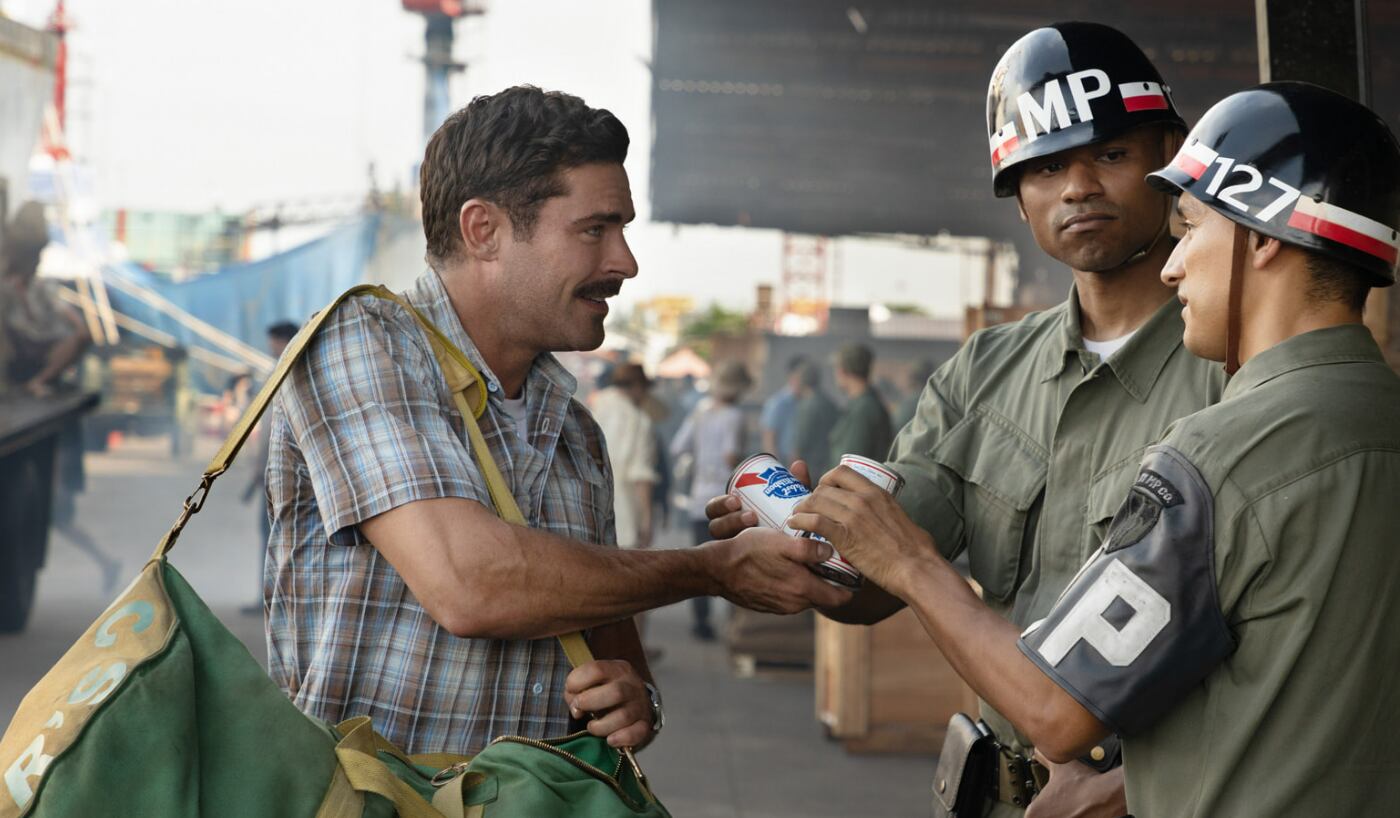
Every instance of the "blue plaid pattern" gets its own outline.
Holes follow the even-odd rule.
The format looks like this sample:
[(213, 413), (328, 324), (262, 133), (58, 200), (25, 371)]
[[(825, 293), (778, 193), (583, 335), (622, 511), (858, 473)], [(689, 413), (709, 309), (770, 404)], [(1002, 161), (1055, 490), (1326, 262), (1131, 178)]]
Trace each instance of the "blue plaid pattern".
[[(489, 495), (466, 439), (465, 429), (425, 337), (410, 314), (400, 306), (369, 296), (346, 302), (327, 323), (287, 379), (275, 403), (266, 480), (273, 524), (264, 573), (270, 675), (303, 711), (329, 721), (369, 714), (379, 732), (409, 752), (475, 753), (498, 734), (540, 737), (564, 733), (569, 717), (562, 693), (569, 665), (556, 640), (457, 639), (430, 618), (395, 570), (360, 533), (358, 523), (408, 502), (438, 497), (462, 497), (490, 505)], [(463, 328), (437, 275), (429, 270), (403, 295), (454, 342), (489, 379), (488, 408), (479, 422), (492, 453), (530, 526), (591, 543), (615, 544), (612, 515), (612, 481), (600, 431), (588, 412), (572, 397), (577, 382), (550, 354), (539, 357), (526, 380), (529, 442), (520, 440), (502, 402), (502, 392)]]

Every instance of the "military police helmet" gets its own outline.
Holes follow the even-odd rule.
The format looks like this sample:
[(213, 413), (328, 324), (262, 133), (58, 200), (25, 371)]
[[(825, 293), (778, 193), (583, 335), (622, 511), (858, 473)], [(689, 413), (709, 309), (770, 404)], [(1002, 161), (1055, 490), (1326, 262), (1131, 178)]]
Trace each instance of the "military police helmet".
[(1400, 237), (1400, 145), (1382, 120), (1365, 106), (1331, 90), (1301, 82), (1275, 82), (1233, 94), (1213, 106), (1191, 131), (1171, 164), (1147, 176), (1150, 184), (1170, 193), (1186, 191), (1217, 212), (1251, 230), (1337, 259), (1370, 274), (1372, 287), (1395, 284)]
[(1186, 131), (1186, 124), (1174, 106), (1167, 84), (1139, 47), (1118, 30), (1096, 23), (1065, 22), (1032, 31), (1013, 44), (1002, 57), (992, 75), (987, 97), (987, 125), (995, 194), (1001, 198), (1015, 195), (1017, 174), (1010, 171), (1030, 159), (1111, 139), (1142, 124), (1165, 123)]

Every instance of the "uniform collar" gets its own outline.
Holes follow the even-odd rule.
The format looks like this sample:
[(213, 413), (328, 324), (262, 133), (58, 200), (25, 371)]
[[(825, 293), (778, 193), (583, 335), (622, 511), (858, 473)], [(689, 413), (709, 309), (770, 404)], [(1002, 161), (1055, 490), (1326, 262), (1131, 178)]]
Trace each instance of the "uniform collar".
[(1369, 329), (1363, 325), (1349, 323), (1308, 332), (1291, 337), (1251, 357), (1225, 386), (1222, 400), (1243, 394), (1279, 376), (1295, 370), (1326, 364), (1367, 362), (1384, 363), (1384, 358)]
[[(460, 321), (439, 275), (429, 268), (417, 280), (412, 289), (405, 293), (406, 298), (458, 347), (487, 380), (488, 397), (499, 400), (505, 397), (498, 378), (486, 363)], [(540, 379), (561, 389), (568, 395), (573, 395), (577, 388), (577, 381), (551, 353), (544, 353), (536, 357), (527, 376), (525, 392), (529, 394), (536, 391), (536, 381)]]
[[(1184, 327), (1176, 299), (1168, 299), (1149, 319), (1136, 330), (1132, 338), (1105, 362), (1127, 392), (1140, 402), (1146, 401), (1167, 361), (1180, 344)], [(1082, 335), (1082, 315), (1076, 288), (1073, 284), (1061, 315), (1055, 341), (1046, 345), (1041, 369), (1042, 383), (1060, 375), (1068, 365), (1071, 357), (1087, 356)]]

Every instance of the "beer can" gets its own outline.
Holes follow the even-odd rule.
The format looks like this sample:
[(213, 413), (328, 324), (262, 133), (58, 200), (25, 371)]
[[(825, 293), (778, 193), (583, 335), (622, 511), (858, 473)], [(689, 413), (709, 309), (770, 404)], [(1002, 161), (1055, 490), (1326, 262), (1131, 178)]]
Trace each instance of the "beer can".
[(760, 453), (750, 457), (740, 464), (729, 481), (728, 492), (739, 497), (744, 508), (755, 512), (761, 525), (783, 531), (792, 536), (804, 536), (802, 532), (786, 527), (785, 522), (799, 502), (810, 494), (810, 490), (792, 475), (786, 467), (771, 453)]
[[(892, 495), (897, 495), (903, 484), (903, 478), (887, 468), (879, 461), (853, 454), (844, 454), (838, 462), (852, 469)], [(859, 588), (863, 581), (863, 575), (833, 548), (833, 557), (812, 569), (832, 584), (848, 588)], [(822, 539), (814, 534), (806, 535)]]
[[(818, 535), (789, 528), (784, 524), (797, 504), (811, 493), (809, 489), (794, 477), (778, 459), (769, 453), (760, 453), (745, 460), (736, 470), (728, 485), (729, 493), (738, 495), (744, 508), (754, 511), (761, 525), (783, 531), (790, 535), (826, 540)], [(903, 484), (902, 478), (877, 461), (848, 453), (841, 458), (841, 463), (853, 469), (891, 494), (897, 494)], [(860, 588), (863, 580), (861, 573), (833, 549), (832, 557), (810, 569), (830, 584), (850, 589)]]
[(840, 460), (840, 465), (844, 465), (854, 470), (890, 494), (897, 497), (904, 484), (904, 478), (888, 468), (882, 463), (873, 459), (852, 454), (844, 454)]

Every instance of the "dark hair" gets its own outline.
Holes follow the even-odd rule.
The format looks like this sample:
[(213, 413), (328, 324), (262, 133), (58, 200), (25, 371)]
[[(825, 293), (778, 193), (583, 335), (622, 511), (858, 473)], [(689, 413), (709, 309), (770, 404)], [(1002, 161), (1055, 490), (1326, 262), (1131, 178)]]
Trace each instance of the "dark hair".
[(787, 361), (785, 371), (789, 376), (794, 373), (808, 362), (806, 356), (799, 354), (792, 357)]
[(807, 388), (816, 389), (820, 387), (822, 380), (821, 373), (817, 366), (809, 362), (804, 362), (799, 369), (800, 373), (799, 382), (802, 386)]
[(522, 85), (475, 99), (449, 117), (430, 138), (420, 170), (420, 191), (428, 263), (435, 268), (462, 249), (457, 217), (463, 203), (481, 197), (503, 208), (511, 219), (513, 235), (527, 241), (533, 233), (540, 207), (547, 199), (567, 193), (559, 177), (560, 171), (590, 163), (623, 163), (630, 143), (626, 128), (609, 110), (589, 108), (581, 98), (560, 92), (546, 92), (534, 86)]
[(862, 344), (851, 344), (842, 348), (837, 355), (837, 364), (844, 373), (865, 380), (869, 379), (874, 356), (870, 348)]
[(266, 332), (268, 336), (274, 339), (286, 342), (290, 342), (295, 336), (300, 329), (297, 325), (288, 321), (282, 321), (269, 326)]
[(646, 387), (651, 383), (641, 364), (633, 363), (622, 363), (613, 368), (611, 372), (611, 385), (623, 388), (628, 388), (638, 386)]
[(1358, 311), (1363, 310), (1371, 288), (1371, 278), (1369, 274), (1350, 264), (1317, 252), (1307, 251), (1305, 257), (1310, 279), (1307, 295), (1312, 302), (1341, 302)]

